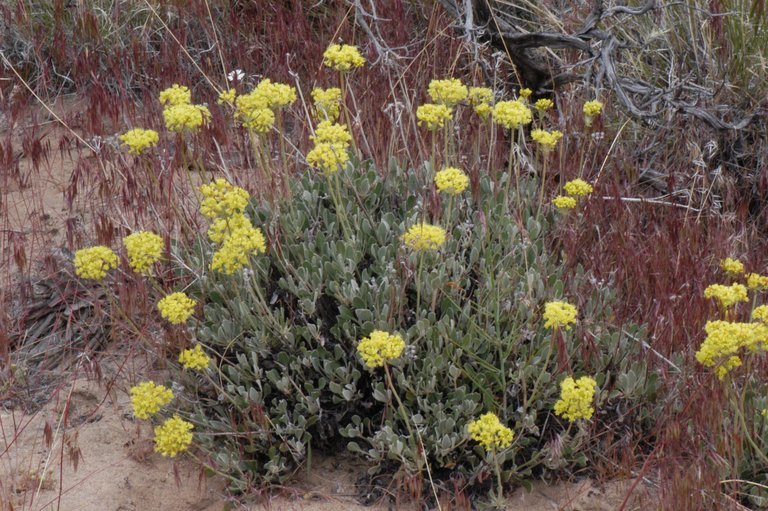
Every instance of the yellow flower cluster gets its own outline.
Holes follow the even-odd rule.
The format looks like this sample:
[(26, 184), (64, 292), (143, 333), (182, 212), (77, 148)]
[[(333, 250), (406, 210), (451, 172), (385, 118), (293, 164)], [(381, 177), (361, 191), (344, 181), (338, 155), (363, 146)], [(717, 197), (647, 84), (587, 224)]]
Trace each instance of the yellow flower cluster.
[(597, 117), (602, 111), (603, 107), (603, 103), (597, 100), (593, 100), (585, 103), (583, 107), (584, 120), (585, 126), (590, 127), (592, 126), (595, 117)]
[(119, 263), (118, 256), (109, 248), (105, 246), (96, 246), (78, 250), (75, 254), (74, 260), (75, 272), (77, 276), (85, 279), (102, 280), (106, 275), (109, 270), (117, 268)]
[(139, 419), (146, 420), (158, 412), (161, 408), (169, 403), (174, 397), (173, 392), (169, 389), (162, 385), (156, 385), (154, 382), (146, 381), (134, 386), (130, 390), (131, 400), (134, 416)]
[(183, 350), (180, 354), (178, 360), (183, 367), (187, 369), (202, 371), (206, 369), (210, 363), (210, 359), (206, 353), (202, 349), (198, 343), (194, 348)]
[(278, 110), (286, 107), (296, 101), (297, 97), (296, 89), (288, 84), (274, 83), (269, 79), (264, 79), (255, 87), (254, 92), (261, 95), (266, 99), (268, 107), (274, 110)]
[(366, 60), (360, 53), (356, 46), (349, 45), (331, 44), (323, 54), (323, 61), (324, 65), (340, 72), (347, 72), (355, 68), (361, 67), (365, 64)]
[(490, 88), (484, 87), (470, 87), (468, 93), (470, 104), (478, 115), (485, 121), (491, 113), (493, 109), (492, 105), (494, 97), (493, 92)]
[(752, 311), (752, 319), (755, 321), (759, 321), (763, 323), (768, 324), (768, 305), (761, 305), (757, 307)]
[(496, 451), (510, 446), (514, 437), (514, 432), (509, 428), (503, 425), (495, 414), (490, 412), (481, 416), (480, 418), (469, 423), (468, 430), (471, 438), (479, 443), (488, 451)]
[(555, 404), (554, 410), (557, 415), (567, 420), (572, 421), (583, 419), (587, 420), (591, 418), (594, 413), (594, 409), (592, 405), (594, 398), (596, 382), (593, 378), (585, 376), (575, 380), (571, 377), (568, 377), (561, 382), (561, 393), (560, 398)]
[(235, 116), (245, 128), (257, 133), (266, 133), (274, 126), (276, 119), (275, 111), (284, 108), (294, 102), (297, 97), (295, 88), (286, 84), (274, 83), (269, 79), (263, 79), (251, 92), (235, 97), (235, 104), (236, 109)]
[(203, 196), (203, 200), (200, 208), (203, 215), (209, 218), (226, 217), (230, 217), (234, 215), (242, 214), (246, 207), (250, 198), (250, 194), (242, 188), (233, 185), (220, 177), (211, 183), (200, 186), (199, 190)]
[(565, 196), (559, 195), (553, 201), (554, 206), (560, 209), (572, 209), (577, 206), (577, 202), (575, 198), (569, 196)]
[(141, 154), (146, 148), (155, 146), (159, 140), (159, 135), (155, 130), (136, 128), (128, 131), (119, 137), (122, 142), (129, 147), (129, 153), (137, 155)]
[(173, 86), (162, 91), (159, 96), (160, 103), (165, 106), (171, 106), (182, 105), (191, 103), (191, 92), (188, 87), (175, 84)]
[(326, 89), (318, 88), (314, 88), (311, 93), (313, 99), (315, 110), (315, 120), (326, 120), (334, 122), (338, 120), (340, 113), (341, 106), (342, 92), (340, 88), (330, 88)]
[(519, 97), (524, 100), (526, 100), (531, 96), (533, 91), (529, 88), (521, 88), (519, 92)]
[(411, 226), (408, 230), (402, 237), (402, 240), (407, 246), (416, 251), (436, 250), (446, 242), (446, 231), (438, 226), (425, 223), (421, 223)]
[(493, 118), (494, 122), (508, 129), (516, 129), (521, 126), (527, 125), (532, 122), (532, 115), (531, 111), (523, 101), (519, 100), (499, 101), (493, 109)]
[(357, 349), (365, 364), (371, 368), (381, 367), (388, 361), (398, 358), (402, 353), (405, 348), (405, 342), (399, 334), (390, 334), (384, 331), (374, 330), (369, 337), (364, 337), (359, 343)]
[(224, 241), (221, 247), (214, 253), (211, 264), (211, 269), (229, 275), (234, 273), (249, 263), (249, 259), (251, 255), (265, 252), (266, 248), (265, 238), (260, 229), (250, 226), (234, 229)]
[(157, 307), (162, 317), (172, 324), (177, 325), (184, 324), (192, 315), (197, 302), (190, 298), (183, 292), (176, 292), (166, 296), (158, 302)]
[(458, 79), (445, 79), (441, 80), (432, 80), (428, 87), (428, 93), (433, 102), (452, 107), (467, 99), (468, 95), (468, 88)]
[(768, 325), (761, 323), (744, 323), (721, 321), (708, 321), (705, 327), (707, 336), (695, 356), (698, 362), (707, 367), (714, 367), (718, 378), (723, 379), (730, 370), (741, 365), (742, 361), (738, 355), (739, 350), (743, 348), (753, 351), (764, 349), (764, 345), (768, 339)]
[(445, 126), (447, 122), (451, 120), (453, 112), (451, 108), (442, 104), (425, 104), (418, 107), (416, 114), (419, 126), (425, 125), (428, 130), (433, 131), (439, 130)]
[(347, 145), (351, 143), (352, 137), (346, 126), (333, 123), (327, 120), (319, 123), (315, 130), (315, 134), (309, 137), (316, 144), (323, 143), (340, 144)]
[(171, 419), (166, 420), (162, 425), (155, 427), (155, 451), (166, 457), (173, 457), (187, 450), (193, 439), (193, 435), (191, 432), (194, 427), (194, 425), (182, 419), (175, 414)]
[(203, 125), (207, 125), (211, 118), (211, 114), (207, 107), (202, 105), (182, 104), (177, 104), (166, 107), (163, 111), (163, 115), (166, 127), (170, 131), (178, 133), (189, 132), (194, 132), (200, 129)]
[(320, 170), (324, 175), (329, 176), (337, 172), (345, 166), (349, 160), (348, 145), (343, 143), (323, 142), (315, 145), (313, 149), (307, 154), (306, 158), (309, 165)]
[(563, 135), (560, 131), (556, 130), (549, 132), (539, 129), (534, 129), (531, 133), (531, 138), (542, 146), (545, 152), (554, 148), (557, 143), (563, 136)]
[(549, 99), (543, 98), (538, 100), (535, 103), (535, 107), (539, 112), (543, 112), (553, 107), (554, 105), (553, 101)]
[(744, 273), (745, 269), (744, 264), (740, 260), (731, 258), (725, 258), (720, 263), (720, 267), (724, 270), (726, 274), (734, 276), (740, 275)]
[(567, 182), (564, 186), (564, 190), (567, 195), (574, 197), (582, 197), (590, 194), (594, 191), (592, 185), (585, 181), (579, 178)]
[(717, 284), (710, 285), (705, 289), (704, 296), (706, 298), (716, 298), (723, 308), (728, 308), (733, 306), (740, 302), (747, 302), (748, 298), (747, 287), (741, 284), (735, 283), (729, 286)]
[(768, 289), (768, 276), (764, 276), (756, 273), (751, 273), (747, 275), (747, 287), (752, 290), (756, 290), (760, 291)]
[(219, 104), (225, 104), (234, 105), (237, 95), (236, 89), (230, 88), (231, 89), (224, 90), (220, 92), (217, 102)]
[(213, 220), (208, 230), (208, 236), (211, 241), (215, 243), (223, 243), (235, 230), (252, 227), (251, 221), (243, 214), (234, 214), (234, 216), (217, 218)]
[(469, 178), (462, 170), (454, 167), (448, 167), (436, 173), (434, 181), (438, 191), (454, 195), (459, 194), (465, 190), (469, 184)]
[(577, 316), (578, 312), (575, 306), (566, 302), (560, 301), (553, 301), (545, 304), (545, 310), (543, 316), (545, 320), (545, 328), (564, 328), (568, 331), (577, 321)]
[(155, 233), (143, 231), (139, 231), (126, 236), (123, 240), (131, 268), (137, 273), (148, 274), (155, 263), (161, 259), (164, 246), (163, 239)]

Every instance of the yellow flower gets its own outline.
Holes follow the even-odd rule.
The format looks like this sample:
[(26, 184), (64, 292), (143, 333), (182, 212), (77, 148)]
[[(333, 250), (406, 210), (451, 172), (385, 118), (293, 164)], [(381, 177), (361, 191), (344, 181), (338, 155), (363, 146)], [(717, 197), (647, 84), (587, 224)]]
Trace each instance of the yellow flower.
[(182, 104), (177, 104), (166, 107), (163, 111), (163, 115), (166, 127), (170, 131), (178, 133), (187, 132), (196, 132), (202, 125), (207, 125), (211, 118), (211, 114), (207, 107), (202, 105)]
[(204, 353), (200, 345), (198, 344), (192, 349), (188, 349), (184, 350), (180, 353), (178, 361), (186, 369), (202, 371), (206, 369), (210, 363), (210, 359), (207, 354)]
[(320, 170), (324, 175), (329, 176), (337, 172), (345, 166), (349, 160), (348, 145), (344, 143), (337, 143), (323, 142), (318, 144), (307, 154), (306, 158), (309, 165)]
[(159, 140), (159, 135), (155, 130), (136, 128), (128, 131), (119, 137), (122, 142), (129, 147), (129, 153), (137, 155), (141, 154), (146, 148), (156, 146)]
[(175, 84), (173, 86), (162, 91), (159, 96), (159, 100), (162, 105), (170, 106), (183, 105), (187, 105), (191, 103), (191, 93), (188, 87)]
[(255, 254), (264, 253), (266, 249), (265, 239), (260, 229), (248, 226), (233, 230), (225, 240), (221, 247), (214, 253), (211, 264), (211, 269), (229, 275), (231, 275), (249, 263), (250, 256)]
[(730, 258), (726, 258), (720, 262), (720, 266), (728, 275), (735, 276), (743, 274), (745, 270), (744, 264), (740, 260)]
[(756, 290), (760, 291), (768, 289), (768, 276), (764, 276), (756, 273), (751, 273), (747, 275), (747, 287), (752, 290)]
[(96, 246), (88, 248), (80, 249), (75, 254), (74, 262), (76, 276), (86, 279), (102, 280), (106, 275), (109, 270), (117, 268), (119, 263), (117, 255), (109, 248), (105, 246)]
[(583, 111), (584, 115), (590, 117), (594, 117), (598, 115), (602, 112), (603, 107), (603, 103), (597, 100), (592, 100), (585, 103), (583, 107)]
[(716, 298), (723, 308), (728, 308), (740, 302), (747, 302), (748, 300), (747, 287), (741, 284), (735, 283), (730, 286), (715, 284), (709, 286), (705, 289), (704, 296), (706, 298)]
[(484, 87), (469, 87), (469, 98), (470, 104), (473, 108), (476, 114), (485, 121), (491, 113), (493, 109), (491, 105), (494, 99), (493, 92), (490, 88)]
[(164, 246), (163, 239), (155, 233), (143, 231), (140, 231), (126, 236), (123, 240), (131, 268), (138, 273), (148, 274), (155, 263), (161, 259)]
[(203, 200), (200, 208), (203, 215), (209, 218), (227, 218), (242, 214), (247, 205), (250, 198), (250, 194), (242, 188), (232, 185), (222, 178), (218, 178), (211, 183), (200, 186), (199, 190), (203, 196)]
[(568, 331), (571, 327), (570, 325), (577, 323), (577, 316), (578, 312), (576, 307), (566, 302), (560, 301), (553, 301), (545, 304), (545, 310), (543, 316), (545, 320), (545, 328), (564, 328)]
[(560, 209), (572, 209), (576, 207), (577, 203), (576, 199), (572, 197), (559, 195), (553, 201), (554, 206)]
[(431, 99), (436, 103), (452, 107), (468, 98), (468, 88), (458, 79), (445, 79), (443, 80), (432, 80), (428, 87), (428, 93)]
[(334, 143), (347, 145), (351, 142), (352, 137), (346, 126), (333, 123), (327, 120), (319, 123), (315, 130), (315, 134), (309, 137), (315, 144), (322, 143)]
[(451, 108), (445, 105), (439, 104), (425, 104), (418, 107), (416, 114), (419, 126), (424, 124), (428, 130), (433, 131), (439, 130), (445, 126), (447, 122), (451, 120), (453, 113)]
[(174, 397), (173, 392), (169, 389), (162, 385), (156, 385), (154, 382), (146, 381), (134, 386), (130, 390), (131, 400), (134, 416), (139, 419), (146, 420), (158, 412), (161, 408), (169, 403)]
[(193, 435), (191, 432), (194, 427), (191, 423), (185, 421), (175, 414), (171, 419), (166, 420), (162, 425), (155, 427), (155, 451), (166, 457), (173, 457), (187, 450), (193, 439)]
[(162, 317), (172, 324), (177, 325), (184, 324), (192, 315), (197, 302), (190, 298), (183, 292), (176, 292), (166, 296), (158, 302), (157, 307)]
[(446, 237), (446, 231), (440, 227), (424, 223), (412, 225), (402, 237), (402, 241), (413, 250), (417, 251), (436, 250), (445, 243)]
[(271, 130), (275, 123), (276, 119), (274, 112), (266, 106), (256, 106), (260, 103), (251, 101), (252, 96), (246, 95), (237, 96), (236, 103), (236, 111), (235, 115), (243, 127), (253, 132), (261, 134), (266, 133)]
[(357, 349), (361, 357), (366, 365), (371, 368), (381, 367), (388, 361), (398, 358), (402, 353), (405, 347), (405, 342), (399, 334), (390, 334), (384, 331), (374, 330), (369, 336), (360, 340)]
[(314, 88), (311, 93), (313, 99), (315, 110), (315, 120), (326, 120), (334, 122), (339, 118), (341, 105), (342, 93), (341, 88), (327, 88), (329, 89)]
[(768, 305), (761, 305), (757, 307), (752, 311), (752, 321), (759, 321), (763, 323), (768, 324)]
[(532, 122), (532, 114), (530, 109), (521, 100), (499, 101), (493, 109), (493, 118), (494, 122), (508, 129), (516, 129), (521, 126), (527, 125)]
[(360, 53), (356, 46), (347, 45), (331, 44), (324, 53), (323, 58), (323, 62), (325, 66), (329, 67), (341, 72), (347, 72), (355, 68), (361, 67), (365, 64), (366, 60)]
[(275, 83), (269, 79), (265, 79), (259, 82), (259, 83), (251, 94), (262, 97), (266, 104), (267, 108), (274, 110), (281, 109), (296, 101), (297, 97), (295, 88), (287, 84)]
[(733, 323), (725, 321), (708, 321), (705, 327), (707, 336), (695, 356), (698, 362), (707, 367), (714, 367), (718, 378), (723, 379), (730, 370), (741, 365), (742, 361), (737, 354), (742, 347), (754, 352), (764, 348), (765, 343), (768, 338), (768, 326), (763, 323)]
[(593, 188), (591, 184), (579, 178), (567, 182), (564, 186), (564, 190), (567, 195), (574, 197), (580, 197), (585, 196), (593, 192)]
[(231, 88), (220, 92), (217, 102), (219, 104), (226, 104), (233, 105), (235, 101), (237, 96), (237, 92), (235, 88)]
[(469, 178), (462, 170), (452, 167), (448, 167), (436, 173), (434, 180), (438, 191), (454, 195), (460, 194), (462, 192), (466, 189), (469, 183)]
[(529, 88), (521, 88), (519, 92), (519, 97), (525, 100), (527, 100), (532, 94), (532, 90)]
[(561, 395), (559, 400), (555, 404), (554, 410), (557, 415), (567, 420), (572, 421), (583, 419), (587, 420), (591, 418), (595, 410), (592, 405), (594, 398), (596, 382), (593, 378), (585, 376), (575, 381), (572, 377), (568, 377), (561, 382)]
[(236, 214), (232, 216), (216, 218), (211, 224), (208, 230), (208, 236), (211, 241), (215, 243), (221, 243), (225, 242), (232, 232), (239, 229), (253, 227), (250, 221), (244, 214)]
[(488, 451), (496, 451), (510, 446), (514, 437), (514, 432), (509, 428), (503, 425), (495, 414), (491, 413), (486, 413), (476, 420), (469, 423), (468, 430), (471, 438), (479, 443)]
[(542, 146), (545, 151), (548, 151), (554, 148), (558, 141), (562, 138), (563, 134), (559, 131), (555, 130), (548, 132), (544, 130), (538, 129), (534, 129), (531, 133), (531, 138)]
[(539, 112), (543, 112), (553, 107), (555, 103), (549, 99), (544, 98), (537, 100), (535, 103), (535, 107)]

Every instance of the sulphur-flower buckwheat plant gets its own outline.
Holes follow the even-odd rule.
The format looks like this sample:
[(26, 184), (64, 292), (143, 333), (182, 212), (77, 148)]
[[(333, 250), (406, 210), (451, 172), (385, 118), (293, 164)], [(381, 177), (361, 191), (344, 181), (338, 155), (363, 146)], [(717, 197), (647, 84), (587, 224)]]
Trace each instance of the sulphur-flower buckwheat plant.
[(437, 104), (442, 104), (452, 108), (468, 98), (468, 88), (458, 79), (443, 79), (441, 80), (432, 80), (428, 87), (428, 94), (433, 102)]
[(235, 230), (246, 228), (251, 228), (252, 226), (250, 219), (242, 214), (235, 214), (231, 216), (216, 218), (210, 225), (207, 233), (210, 240), (214, 243), (224, 243)]
[(583, 106), (583, 114), (589, 118), (593, 118), (601, 114), (603, 107), (603, 103), (597, 100), (592, 100), (586, 102)]
[(155, 130), (136, 128), (128, 131), (119, 137), (120, 139), (129, 149), (129, 154), (139, 155), (147, 148), (156, 146), (159, 140), (159, 135)]
[(554, 408), (555, 414), (563, 418), (572, 422), (581, 419), (589, 420), (594, 413), (593, 405), (596, 383), (592, 377), (585, 376), (575, 380), (571, 377), (566, 378), (560, 383), (561, 391), (560, 399), (555, 404)]
[(728, 257), (720, 261), (720, 266), (723, 271), (727, 274), (731, 276), (737, 276), (743, 274), (745, 270), (744, 264), (739, 260)]
[(318, 88), (314, 88), (311, 93), (313, 100), (315, 112), (314, 116), (317, 121), (327, 120), (335, 123), (339, 118), (341, 106), (342, 92), (340, 88), (330, 88), (326, 89)]
[(340, 72), (347, 72), (355, 68), (361, 67), (365, 64), (366, 60), (360, 53), (356, 46), (349, 45), (331, 44), (323, 54), (323, 64), (328, 67)]
[(190, 298), (183, 292), (176, 292), (168, 295), (163, 298), (158, 302), (157, 307), (162, 317), (172, 324), (177, 325), (184, 324), (192, 315), (197, 302)]
[(554, 130), (550, 132), (539, 129), (534, 129), (531, 133), (531, 138), (542, 146), (545, 152), (552, 150), (563, 136), (561, 132), (557, 130)]
[(545, 320), (544, 328), (564, 328), (568, 331), (577, 321), (577, 316), (578, 312), (575, 306), (566, 302), (560, 301), (553, 301), (545, 304), (545, 310), (543, 316)]
[(75, 272), (77, 276), (85, 279), (98, 280), (102, 280), (107, 274), (109, 270), (116, 269), (119, 264), (119, 258), (109, 247), (103, 246), (95, 246), (78, 250), (75, 254), (74, 260)]
[(268, 108), (274, 110), (278, 110), (286, 107), (296, 101), (297, 97), (296, 89), (287, 84), (273, 82), (269, 79), (264, 79), (258, 84), (254, 90), (257, 94), (261, 94), (265, 98)]
[(491, 113), (493, 108), (492, 105), (494, 98), (493, 92), (490, 88), (484, 87), (469, 87), (469, 98), (470, 104), (478, 116), (485, 121)]
[(319, 170), (323, 175), (328, 176), (334, 174), (346, 166), (350, 158), (348, 151), (348, 144), (342, 143), (337, 143), (323, 142), (315, 145), (313, 149), (308, 152), (306, 157), (307, 162), (310, 166)]
[(202, 105), (182, 104), (167, 106), (163, 111), (163, 115), (166, 127), (170, 131), (178, 133), (191, 132), (197, 132), (203, 125), (207, 125), (211, 118), (211, 114), (207, 107)]
[(539, 112), (543, 112), (553, 107), (554, 105), (553, 101), (549, 99), (543, 98), (536, 101), (534, 106)]
[(525, 126), (532, 122), (532, 113), (528, 106), (520, 100), (499, 101), (493, 108), (493, 119), (495, 123), (507, 129), (514, 130), (521, 126)]
[(389, 361), (400, 357), (405, 348), (405, 343), (402, 337), (398, 334), (391, 334), (387, 332), (378, 330), (374, 330), (369, 336), (361, 339), (357, 347), (358, 352), (366, 365), (370, 368), (382, 367)]
[(761, 322), (768, 325), (768, 305), (761, 305), (757, 307), (752, 311), (752, 320)]
[(502, 424), (496, 414), (488, 412), (477, 419), (472, 421), (468, 425), (468, 431), (471, 438), (479, 443), (487, 451), (494, 452), (510, 446), (514, 438), (514, 432), (509, 428)]
[(220, 177), (211, 183), (199, 186), (199, 190), (203, 197), (203, 200), (200, 207), (201, 213), (208, 218), (228, 218), (233, 216), (242, 214), (246, 207), (250, 198), (250, 194), (242, 188), (233, 185)]
[(251, 227), (244, 227), (232, 231), (221, 246), (214, 254), (211, 263), (211, 269), (228, 275), (232, 275), (238, 270), (249, 264), (250, 256), (266, 252), (266, 243), (262, 232), (259, 228)]
[(315, 129), (315, 134), (310, 136), (310, 139), (316, 144), (322, 143), (341, 144), (347, 145), (351, 143), (352, 137), (345, 125), (338, 124), (327, 121), (321, 121)]
[(165, 421), (162, 425), (155, 427), (155, 451), (166, 457), (174, 457), (187, 450), (193, 439), (192, 429), (194, 429), (194, 425), (182, 419), (177, 415)]
[(553, 199), (553, 205), (559, 209), (572, 209), (577, 206), (577, 202), (574, 197), (566, 196), (559, 195)]
[(139, 231), (126, 236), (123, 241), (131, 268), (136, 272), (142, 274), (148, 274), (151, 270), (152, 266), (161, 259), (164, 246), (163, 239), (155, 233), (143, 231)]
[(756, 273), (750, 273), (746, 276), (747, 282), (747, 287), (752, 290), (761, 291), (768, 289), (768, 276), (764, 276)]
[(446, 231), (441, 227), (425, 223), (420, 223), (410, 227), (402, 237), (402, 242), (416, 252), (420, 251), (435, 250), (441, 247), (446, 242)]
[(270, 98), (265, 94), (265, 90), (256, 88), (251, 92), (237, 96), (235, 103), (235, 117), (245, 129), (261, 134), (271, 130), (275, 123), (276, 119), (274, 111), (270, 106), (271, 102)]
[(435, 174), (434, 182), (438, 191), (453, 195), (459, 194), (465, 190), (469, 184), (469, 177), (460, 169), (453, 167), (448, 167)]
[(736, 283), (729, 286), (718, 284), (712, 284), (705, 289), (704, 296), (706, 298), (715, 298), (721, 306), (721, 307), (726, 309), (731, 307), (740, 302), (748, 302), (748, 292), (746, 286)]
[(210, 365), (210, 357), (204, 352), (199, 344), (196, 344), (194, 348), (183, 350), (180, 354), (178, 360), (181, 365), (186, 369), (201, 371), (203, 371)]
[(529, 88), (521, 88), (518, 95), (520, 99), (527, 100), (532, 95), (533, 91)]
[(237, 96), (237, 92), (235, 88), (231, 88), (226, 90), (222, 90), (219, 94), (217, 102), (218, 104), (222, 104), (234, 105)]
[(708, 321), (705, 327), (707, 336), (695, 355), (697, 361), (707, 367), (715, 367), (715, 372), (719, 379), (723, 379), (730, 371), (743, 363), (740, 358), (737, 353), (743, 348), (753, 352), (759, 350), (764, 350), (766, 341), (768, 341), (768, 325), (761, 323), (743, 323), (723, 321)]
[(169, 389), (162, 385), (158, 385), (151, 381), (146, 381), (130, 388), (131, 402), (134, 415), (137, 419), (146, 420), (158, 412), (174, 398), (173, 392)]
[(453, 113), (451, 108), (445, 105), (439, 104), (423, 104), (417, 108), (416, 116), (417, 116), (419, 126), (424, 125), (429, 131), (435, 131), (442, 128), (452, 119)]
[(566, 183), (563, 188), (567, 195), (574, 197), (582, 197), (590, 194), (594, 191), (592, 185), (582, 179), (578, 178)]
[(191, 103), (191, 92), (188, 87), (175, 84), (170, 87), (162, 91), (159, 95), (159, 100), (160, 104), (166, 106), (187, 105)]

